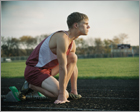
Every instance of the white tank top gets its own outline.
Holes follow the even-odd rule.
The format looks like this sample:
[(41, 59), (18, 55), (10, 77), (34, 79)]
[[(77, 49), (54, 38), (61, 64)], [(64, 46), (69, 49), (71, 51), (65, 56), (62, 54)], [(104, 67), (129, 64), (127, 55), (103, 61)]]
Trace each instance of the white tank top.
[[(53, 60), (57, 59), (57, 55), (56, 55), (50, 50), (49, 43), (50, 39), (54, 33), (52, 34), (47, 38), (46, 39), (42, 44), (39, 51), (39, 57), (38, 62), (35, 67), (42, 67)], [(72, 50), (73, 44), (72, 46), (70, 52)]]

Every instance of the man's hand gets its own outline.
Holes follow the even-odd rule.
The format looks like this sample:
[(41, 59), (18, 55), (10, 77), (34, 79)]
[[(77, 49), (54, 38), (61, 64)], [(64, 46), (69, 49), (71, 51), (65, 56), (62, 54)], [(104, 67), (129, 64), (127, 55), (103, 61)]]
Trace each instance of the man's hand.
[(58, 104), (60, 104), (68, 102), (69, 102), (71, 101), (67, 100), (66, 95), (62, 94), (59, 94), (58, 99), (53, 103)]

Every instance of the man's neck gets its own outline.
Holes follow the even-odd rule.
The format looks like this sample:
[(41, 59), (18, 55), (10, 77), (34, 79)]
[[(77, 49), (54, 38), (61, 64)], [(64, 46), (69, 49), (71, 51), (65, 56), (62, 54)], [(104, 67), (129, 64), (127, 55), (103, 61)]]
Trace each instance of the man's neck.
[(67, 31), (68, 35), (70, 41), (72, 41), (79, 37), (81, 35), (78, 35), (76, 31), (71, 29)]

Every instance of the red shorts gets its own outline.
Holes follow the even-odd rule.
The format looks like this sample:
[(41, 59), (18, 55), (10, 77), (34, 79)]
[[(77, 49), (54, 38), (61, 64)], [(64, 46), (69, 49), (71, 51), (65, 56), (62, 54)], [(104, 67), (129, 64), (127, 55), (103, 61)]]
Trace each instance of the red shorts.
[(51, 69), (44, 69), (36, 67), (29, 66), (27, 65), (25, 69), (24, 76), (28, 83), (33, 85), (41, 87), (43, 81), (49, 77), (51, 76)]

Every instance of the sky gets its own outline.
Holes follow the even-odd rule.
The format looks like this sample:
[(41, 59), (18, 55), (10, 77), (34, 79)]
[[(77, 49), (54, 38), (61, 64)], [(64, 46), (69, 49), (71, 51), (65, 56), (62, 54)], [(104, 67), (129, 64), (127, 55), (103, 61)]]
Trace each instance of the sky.
[(67, 23), (66, 24), (67, 16), (73, 12), (80, 12), (86, 14), (89, 18), (89, 22), (90, 28), (89, 32), (87, 36), (79, 36), (85, 38), (83, 39), (90, 38), (101, 38), (101, 40), (108, 39), (113, 39), (114, 36), (118, 36), (122, 33), (124, 33), (128, 35), (128, 40), (127, 38), (124, 42), (125, 44), (138, 45), (139, 45), (139, 1), (4, 1), (6, 2), (1, 2), (1, 36), (8, 37), (12, 37), (19, 38), (24, 35), (34, 36), (33, 37), (45, 34), (50, 34), (56, 31), (61, 30), (68, 30)]

